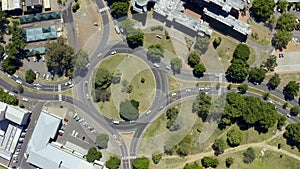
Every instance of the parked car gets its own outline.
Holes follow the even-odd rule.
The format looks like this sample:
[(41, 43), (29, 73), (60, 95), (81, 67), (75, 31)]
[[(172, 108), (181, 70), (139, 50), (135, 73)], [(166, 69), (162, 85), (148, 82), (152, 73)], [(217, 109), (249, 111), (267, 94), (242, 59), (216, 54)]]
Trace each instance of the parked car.
[(111, 54), (112, 55), (116, 54), (117, 52), (116, 51), (112, 51)]
[(22, 98), (22, 101), (28, 102), (29, 100), (26, 98)]
[(151, 111), (152, 110), (148, 110), (146, 113), (146, 115), (150, 115)]

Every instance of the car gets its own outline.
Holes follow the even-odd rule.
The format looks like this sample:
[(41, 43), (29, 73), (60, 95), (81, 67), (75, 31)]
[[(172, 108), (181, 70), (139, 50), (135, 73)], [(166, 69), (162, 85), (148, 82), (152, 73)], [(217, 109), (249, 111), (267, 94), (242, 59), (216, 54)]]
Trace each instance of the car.
[(96, 56), (99, 57), (103, 56), (102, 55), (102, 53), (100, 53)]
[(119, 121), (113, 120), (112, 123), (116, 125), (119, 125), (120, 124)]
[(257, 82), (253, 82), (254, 85), (259, 85), (259, 83)]
[(170, 94), (172, 95), (170, 96), (176, 96), (177, 93), (175, 92)]
[(46, 80), (49, 80), (50, 76), (48, 73), (46, 76)]
[(14, 77), (18, 79), (20, 77), (16, 74), (13, 74)]
[(18, 90), (13, 90), (14, 93), (18, 94)]
[(10, 96), (14, 96), (14, 94), (10, 92), (8, 93)]
[(74, 119), (77, 117), (77, 113), (76, 112), (73, 116), (73, 120)]
[(99, 25), (96, 21), (94, 24), (94, 26), (98, 26)]
[(42, 60), (44, 63), (45, 61), (45, 57), (43, 55)]
[(90, 98), (89, 99), (89, 94), (86, 94), (86, 99), (89, 100)]
[(26, 133), (24, 132), (22, 132), (21, 137), (25, 137)]
[(290, 114), (286, 114), (286, 115), (289, 119), (291, 116)]
[(63, 133), (59, 132), (58, 131), (58, 136), (63, 136)]
[(46, 74), (44, 74), (41, 76), (45, 79), (46, 78)]
[(87, 86), (88, 85), (88, 81), (85, 81), (85, 85)]
[(18, 155), (19, 155), (19, 152), (16, 152), (13, 154)]
[(28, 102), (29, 100), (26, 98), (22, 98), (22, 101)]
[(154, 67), (159, 68), (161, 66), (159, 64), (155, 63), (154, 64), (153, 63)]
[(169, 70), (170, 70), (170, 66), (166, 66), (166, 69)]
[(199, 91), (203, 91), (205, 89), (201, 87), (200, 89), (199, 87)]
[(18, 79), (17, 78), (16, 83), (21, 84), (22, 84), (22, 81)]
[(65, 117), (64, 120), (66, 122), (70, 121), (69, 120), (69, 119)]
[(75, 119), (77, 121), (79, 121), (81, 119), (78, 115)]
[(18, 160), (18, 157), (15, 157), (12, 159), (17, 160)]
[(19, 142), (23, 142), (24, 140), (24, 138), (20, 138), (19, 141)]
[(163, 38), (159, 35), (156, 35), (157, 38), (161, 39)]
[(116, 139), (117, 137), (115, 134), (111, 135), (114, 136), (112, 137)]
[(191, 92), (191, 89), (186, 89), (186, 92)]
[(135, 123), (135, 121), (133, 120), (131, 120), (130, 123)]
[(151, 111), (152, 110), (148, 110), (146, 113), (146, 115), (150, 115)]
[(111, 54), (112, 55), (116, 54), (117, 52), (116, 51), (112, 51)]
[(37, 58), (35, 56), (33, 60), (35, 62), (37, 62)]
[(17, 160), (13, 160), (13, 163), (17, 163), (18, 161)]
[(164, 108), (163, 104), (159, 109), (160, 110), (164, 109)]

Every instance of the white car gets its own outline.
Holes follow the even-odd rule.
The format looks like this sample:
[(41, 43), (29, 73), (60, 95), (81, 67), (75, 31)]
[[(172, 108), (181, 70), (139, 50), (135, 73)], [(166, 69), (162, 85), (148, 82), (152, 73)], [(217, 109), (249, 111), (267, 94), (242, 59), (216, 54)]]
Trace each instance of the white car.
[(13, 74), (14, 77), (18, 79), (20, 77), (16, 74)]
[(166, 69), (169, 70), (170, 70), (170, 66), (166, 66)]
[(290, 114), (286, 114), (286, 115), (289, 119), (291, 116)]
[(176, 96), (176, 92), (172, 93), (171, 92), (171, 96)]
[(112, 51), (111, 54), (112, 55), (116, 54), (117, 52), (116, 51)]
[(17, 78), (16, 83), (21, 84), (22, 84), (22, 81), (18, 79)]
[(159, 68), (161, 66), (159, 64), (155, 63), (154, 64), (153, 63), (154, 67)]
[(148, 110), (146, 113), (146, 115), (150, 115), (151, 111), (152, 110)]
[(199, 88), (199, 91), (203, 91), (205, 89), (203, 88)]
[(29, 100), (26, 98), (22, 98), (22, 101), (28, 102)]
[(191, 92), (191, 89), (186, 89), (186, 92)]

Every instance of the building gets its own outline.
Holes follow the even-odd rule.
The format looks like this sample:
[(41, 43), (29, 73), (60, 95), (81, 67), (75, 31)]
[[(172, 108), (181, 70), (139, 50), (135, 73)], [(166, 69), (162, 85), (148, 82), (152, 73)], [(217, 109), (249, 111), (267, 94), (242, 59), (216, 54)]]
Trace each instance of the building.
[(50, 0), (43, 0), (44, 9), (47, 10), (51, 10), (51, 4)]
[(2, 0), (2, 10), (5, 11), (20, 10), (22, 10), (22, 0)]
[(32, 42), (45, 40), (52, 39), (56, 39), (57, 37), (57, 35), (56, 26), (50, 26), (46, 27), (42, 27), (30, 29), (24, 29), (22, 30), (23, 40), (26, 42)]
[[(57, 131), (61, 125), (61, 119), (54, 116), (45, 112), (41, 112), (40, 116), (37, 122), (31, 138), (29, 142), (27, 147), (26, 154), (28, 155), (27, 162), (37, 167), (45, 169), (101, 169), (104, 167), (95, 163), (93, 164), (88, 162), (82, 157), (82, 153), (87, 152), (83, 150), (74, 145), (69, 143), (65, 146), (61, 144), (54, 141), (57, 135)], [(73, 147), (77, 147), (73, 149)]]
[[(142, 13), (147, 11), (147, 7), (149, 0), (132, 0), (132, 4), (133, 10), (137, 12)], [(151, 1), (155, 2), (157, 1), (153, 0)]]
[(0, 123), (3, 120), (9, 120), (9, 121), (14, 123), (20, 126), (26, 125), (31, 113), (28, 110), (19, 108), (19, 107), (6, 104), (7, 103), (0, 102)]
[[(289, 3), (295, 3), (300, 2), (300, 0), (285, 0)], [(278, 3), (280, 1), (278, 0), (274, 0), (275, 3)]]

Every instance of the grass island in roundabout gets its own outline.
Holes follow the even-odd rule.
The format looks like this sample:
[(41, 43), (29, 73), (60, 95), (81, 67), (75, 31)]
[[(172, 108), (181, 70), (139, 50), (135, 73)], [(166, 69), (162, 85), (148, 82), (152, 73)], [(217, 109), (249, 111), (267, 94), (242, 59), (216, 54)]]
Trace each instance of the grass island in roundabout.
[[(154, 76), (150, 68), (147, 64), (137, 57), (132, 55), (124, 54), (117, 54), (108, 57), (101, 61), (98, 66), (95, 70), (93, 74), (92, 85), (92, 97), (94, 102), (97, 106), (103, 115), (109, 118), (116, 120), (121, 120), (120, 113), (120, 106), (126, 109), (131, 109), (136, 106), (135, 103), (138, 103), (138, 113), (141, 114), (145, 112), (150, 106), (154, 98), (155, 94), (156, 85)], [(137, 115), (128, 114), (132, 117)], [(131, 102), (132, 100), (131, 104), (126, 104)]]

